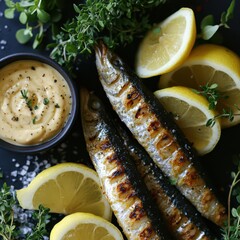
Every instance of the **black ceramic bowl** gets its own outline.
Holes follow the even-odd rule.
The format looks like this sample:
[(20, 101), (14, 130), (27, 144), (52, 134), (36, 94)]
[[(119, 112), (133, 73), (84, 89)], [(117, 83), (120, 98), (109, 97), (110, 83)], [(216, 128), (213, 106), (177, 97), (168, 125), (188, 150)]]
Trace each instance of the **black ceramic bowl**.
[(78, 91), (76, 86), (69, 76), (61, 66), (51, 59), (47, 57), (43, 56), (39, 54), (25, 53), (19, 53), (15, 54), (9, 55), (0, 59), (0, 69), (6, 66), (11, 63), (22, 60), (32, 60), (40, 62), (48, 65), (54, 68), (65, 80), (69, 87), (72, 100), (72, 104), (69, 116), (65, 124), (58, 133), (49, 139), (40, 143), (31, 145), (20, 145), (12, 143), (7, 142), (1, 139), (0, 140), (0, 147), (4, 148), (10, 151), (22, 153), (33, 153), (45, 151), (53, 147), (64, 140), (69, 133), (72, 128), (77, 115), (79, 105), (78, 100)]

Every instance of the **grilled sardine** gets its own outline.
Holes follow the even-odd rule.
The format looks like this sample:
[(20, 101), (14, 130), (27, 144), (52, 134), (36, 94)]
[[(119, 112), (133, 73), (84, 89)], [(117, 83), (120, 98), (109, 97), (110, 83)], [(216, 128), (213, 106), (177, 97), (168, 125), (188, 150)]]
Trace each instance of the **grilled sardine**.
[(156, 205), (138, 173), (131, 157), (125, 149), (124, 145), (121, 139), (118, 135), (111, 121), (108, 117), (100, 100), (94, 95), (86, 90), (81, 90), (81, 113), (83, 130), (88, 152), (101, 181), (104, 192), (119, 223), (128, 239), (133, 240), (168, 240), (172, 238), (167, 234), (164, 222)]
[(199, 213), (192, 205), (169, 181), (164, 175), (160, 169), (153, 161), (144, 149), (135, 139), (131, 137), (127, 130), (123, 127), (120, 122), (116, 119), (115, 121), (120, 135), (124, 139), (124, 143), (127, 148), (135, 161), (136, 166), (142, 177), (147, 187), (151, 193), (157, 203), (157, 205), (165, 219), (170, 231), (171, 231), (178, 240), (202, 240), (215, 239), (209, 228), (204, 221), (202, 217)]
[(115, 54), (107, 49), (105, 45), (101, 43), (96, 48), (96, 63), (101, 83), (114, 109), (118, 114), (120, 118), (130, 130), (138, 141), (146, 150), (153, 160), (170, 179), (175, 182), (176, 186), (180, 191), (198, 210), (201, 214), (218, 225), (222, 226), (227, 217), (226, 210), (224, 206), (219, 202), (212, 190), (206, 183), (202, 173), (198, 168), (195, 153), (191, 146), (171, 117), (156, 98), (151, 91), (146, 88), (135, 74), (128, 70), (120, 58)]

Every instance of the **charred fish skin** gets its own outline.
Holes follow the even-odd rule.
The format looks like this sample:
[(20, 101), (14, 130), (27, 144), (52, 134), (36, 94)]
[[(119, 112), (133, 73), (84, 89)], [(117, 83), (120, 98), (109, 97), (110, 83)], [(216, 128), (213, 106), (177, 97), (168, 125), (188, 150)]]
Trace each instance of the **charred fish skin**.
[(207, 185), (202, 172), (198, 170), (196, 155), (191, 146), (171, 117), (156, 98), (143, 84), (137, 76), (128, 70), (121, 59), (107, 48), (104, 44), (99, 44), (96, 48), (96, 64), (100, 81), (113, 108), (138, 141), (146, 150), (151, 157), (164, 173), (176, 183), (176, 186), (180, 191), (197, 209), (203, 216), (222, 227), (227, 218), (226, 209), (219, 201), (216, 197), (211, 188)]
[(81, 113), (83, 130), (88, 152), (95, 168), (100, 178), (104, 192), (119, 223), (128, 239), (133, 240), (168, 240), (173, 238), (169, 235), (168, 235), (163, 221), (158, 210), (150, 196), (135, 167), (131, 158), (124, 149), (124, 146), (113, 126), (110, 119), (108, 119), (101, 102), (96, 96), (86, 90), (81, 90)]
[(141, 175), (147, 187), (156, 201), (157, 205), (164, 217), (166, 221), (170, 231), (173, 233), (177, 240), (208, 240), (216, 238), (208, 227), (205, 223), (202, 217), (199, 213), (186, 198), (182, 196), (179, 192), (169, 181), (164, 175), (161, 170), (157, 167), (153, 161), (144, 149), (135, 139), (131, 137), (127, 130), (120, 123), (117, 118), (115, 121), (119, 133), (123, 139), (125, 145), (129, 150), (135, 161), (137, 168)]

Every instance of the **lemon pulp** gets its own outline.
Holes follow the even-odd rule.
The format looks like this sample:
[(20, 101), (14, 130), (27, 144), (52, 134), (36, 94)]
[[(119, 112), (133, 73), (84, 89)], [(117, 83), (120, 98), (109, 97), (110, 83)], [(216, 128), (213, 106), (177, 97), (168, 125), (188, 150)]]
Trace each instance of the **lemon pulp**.
[(188, 8), (182, 8), (174, 13), (147, 33), (139, 47), (137, 54), (136, 61), (136, 72), (139, 77), (145, 78), (154, 76), (162, 74), (168, 72), (172, 70), (181, 64), (186, 59), (190, 52), (195, 42), (196, 36), (196, 26), (195, 17), (192, 9)]
[[(240, 60), (239, 56), (230, 50), (224, 47), (212, 44), (204, 44), (194, 48), (186, 61), (182, 65), (171, 72), (164, 74), (160, 77), (159, 86), (160, 88), (164, 88), (174, 86), (184, 86), (200, 90), (200, 86), (216, 83), (218, 85), (217, 90), (221, 93), (223, 97), (219, 99), (217, 106), (217, 110), (220, 114), (224, 109), (227, 110), (231, 109), (234, 114), (239, 114), (240, 100)], [(221, 126), (224, 128), (232, 126), (240, 123), (240, 116), (235, 115), (233, 121), (229, 121), (228, 119), (224, 118), (221, 119)]]
[(50, 209), (51, 212), (66, 214), (69, 214), (77, 212), (88, 212), (111, 220), (111, 209), (105, 197), (102, 192), (99, 179), (96, 172), (82, 164), (72, 163), (61, 163), (43, 171), (35, 177), (28, 187), (16, 191), (18, 200), (21, 206), (26, 209), (37, 209), (40, 204)]

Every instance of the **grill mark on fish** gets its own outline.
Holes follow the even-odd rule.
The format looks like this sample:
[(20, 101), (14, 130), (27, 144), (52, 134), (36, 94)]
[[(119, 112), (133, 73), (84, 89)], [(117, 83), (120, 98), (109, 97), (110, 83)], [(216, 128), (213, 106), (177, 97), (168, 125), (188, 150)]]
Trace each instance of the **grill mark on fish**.
[[(114, 130), (114, 126), (103, 107), (100, 103), (102, 109), (97, 109), (89, 108), (91, 102), (99, 101), (94, 95), (82, 90), (81, 93), (81, 110), (82, 124), (88, 152), (101, 181), (103, 189), (115, 215), (126, 236), (131, 240), (168, 240), (173, 238), (166, 232), (166, 227), (158, 209), (155, 204), (154, 200), (150, 196), (150, 194), (137, 171), (132, 158), (125, 149), (124, 145), (116, 130)], [(92, 118), (98, 121), (91, 121), (91, 118)], [(98, 136), (93, 139), (92, 136)]]
[[(123, 62), (119, 59), (118, 63), (122, 67), (117, 67), (110, 62), (113, 57), (116, 61), (117, 56), (112, 53), (101, 43), (96, 49), (96, 63), (101, 83), (113, 107), (116, 111), (121, 119), (128, 127), (139, 142), (147, 151), (154, 161), (168, 177), (176, 179), (176, 187), (180, 190), (183, 195), (191, 201), (201, 214), (212, 221), (217, 225), (222, 226), (227, 218), (226, 209), (219, 201), (213, 192), (207, 184), (204, 176), (197, 161), (195, 152), (191, 145), (183, 135), (181, 131), (175, 123), (172, 117), (163, 107), (156, 98), (142, 83), (137, 77), (124, 66)], [(135, 102), (134, 108), (127, 104), (129, 100), (128, 97), (134, 93), (138, 92), (138, 97)], [(121, 75), (118, 82), (112, 82), (114, 75)], [(207, 201), (206, 193), (211, 194), (211, 200)], [(152, 125), (157, 125), (159, 128), (152, 129)], [(129, 83), (124, 89), (121, 88)], [(118, 94), (121, 90), (121, 95)]]
[(156, 201), (158, 206), (164, 217), (171, 232), (173, 232), (177, 240), (206, 240), (215, 239), (215, 238), (205, 223), (202, 217), (196, 210), (180, 193), (174, 186), (172, 186), (168, 180), (146, 152), (138, 143), (135, 139), (131, 138), (129, 133), (125, 129), (117, 119), (115, 121), (115, 126), (117, 126), (119, 133), (124, 140), (124, 144), (128, 147), (130, 153), (133, 157), (135, 161), (137, 168), (145, 182), (152, 195)]

